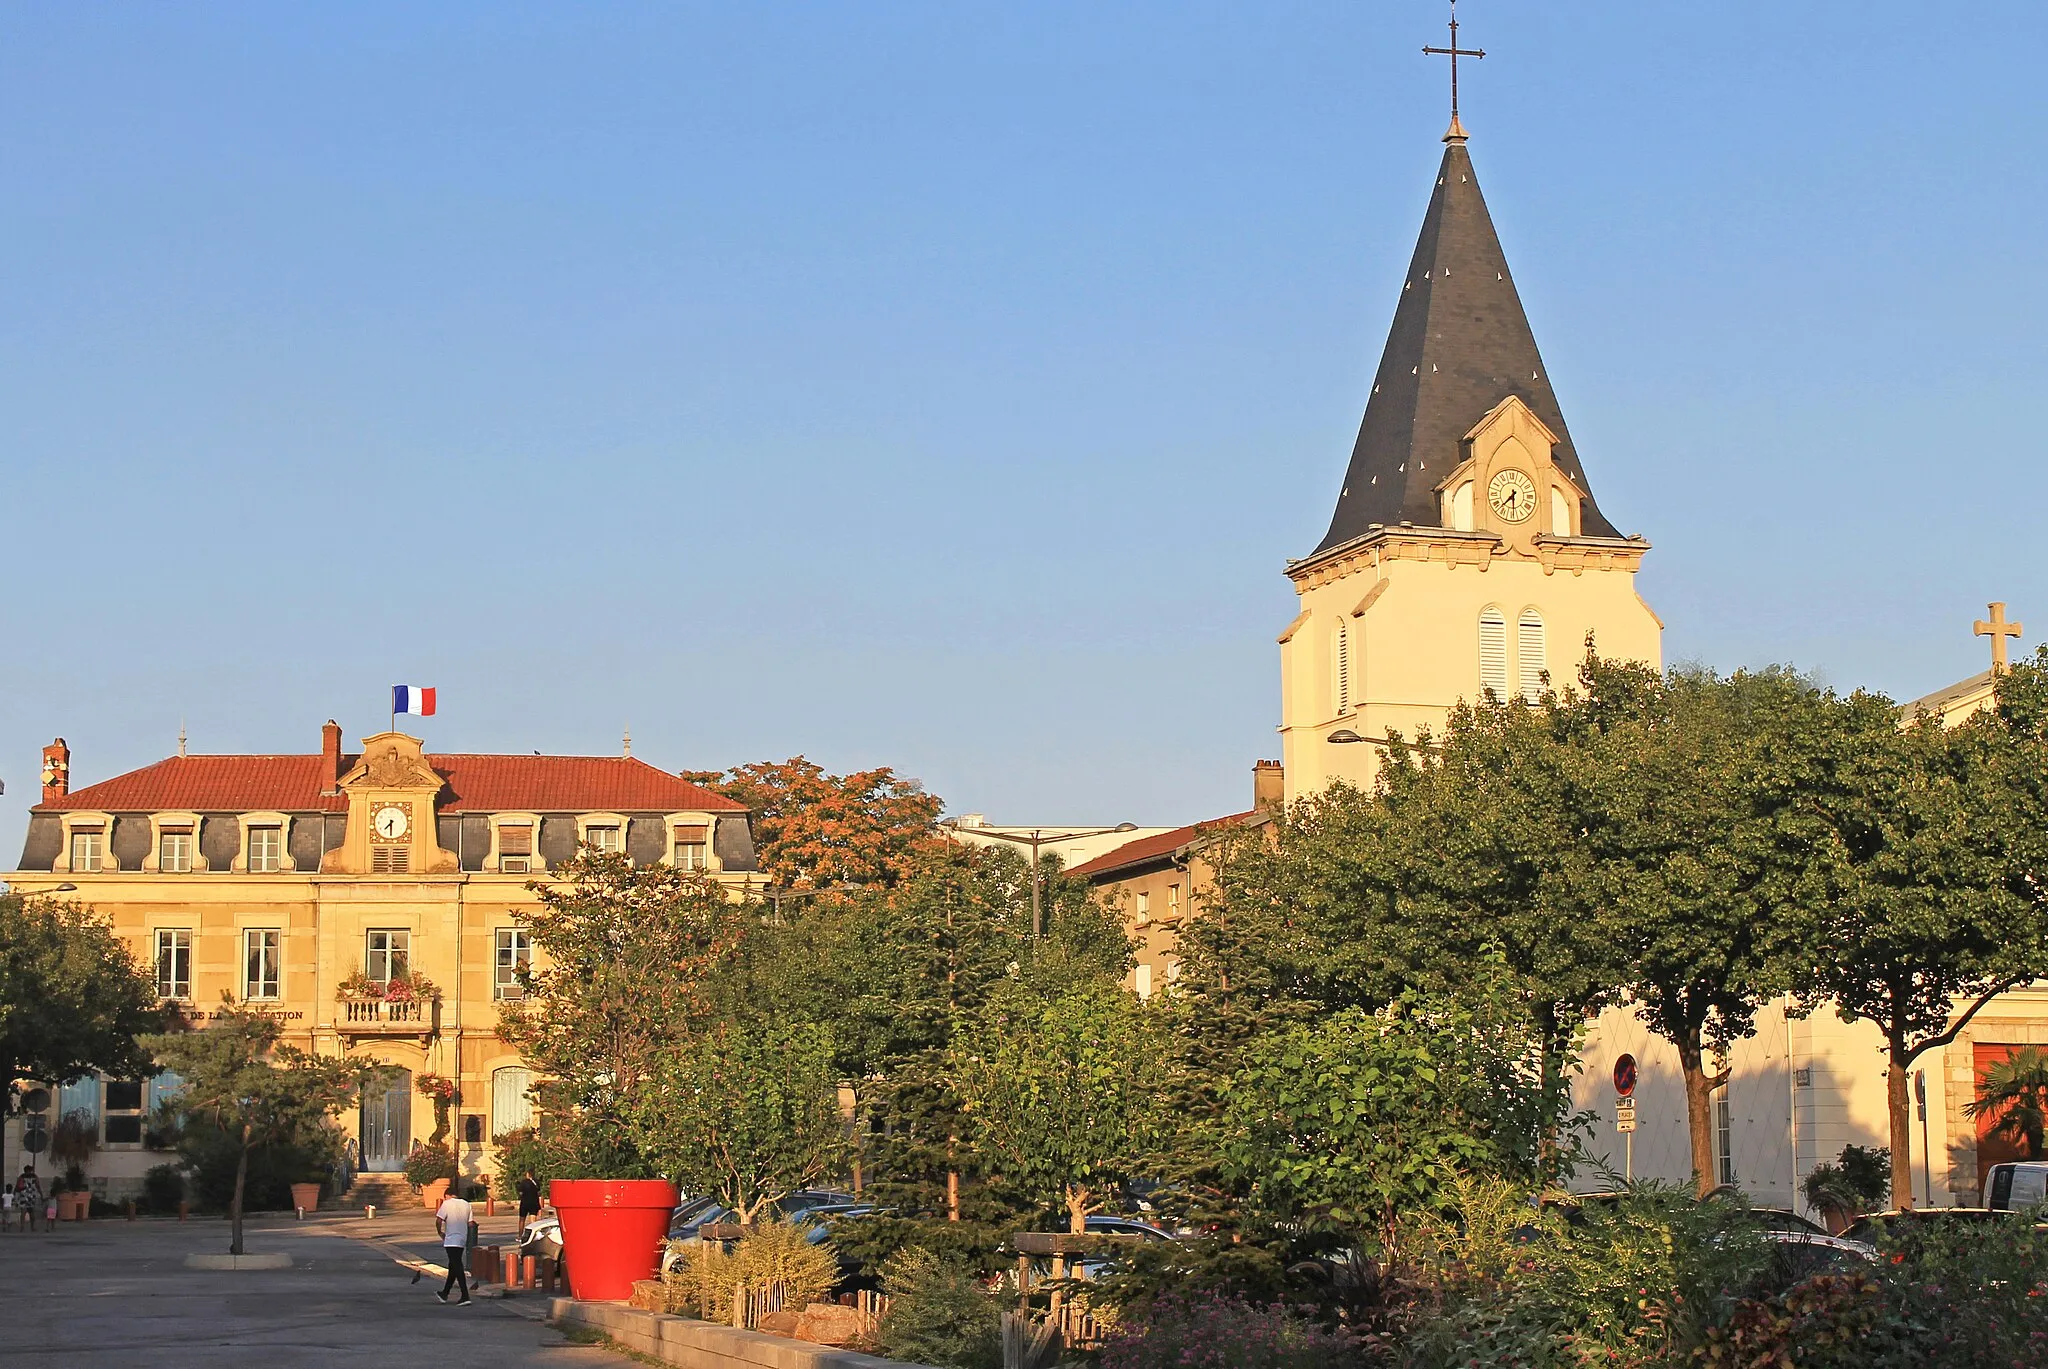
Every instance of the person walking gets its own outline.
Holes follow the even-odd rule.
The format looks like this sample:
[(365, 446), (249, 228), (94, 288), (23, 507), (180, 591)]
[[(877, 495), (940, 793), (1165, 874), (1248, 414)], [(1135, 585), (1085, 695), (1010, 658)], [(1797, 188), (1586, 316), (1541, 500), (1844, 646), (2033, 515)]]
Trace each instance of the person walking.
[(466, 1306), (472, 1302), (465, 1264), (474, 1217), (471, 1203), (452, 1191), (443, 1200), (436, 1212), (437, 1227), (440, 1231), (448, 1274), (443, 1287), (437, 1295), (441, 1302), (448, 1303), (450, 1291), (459, 1287), (460, 1297), (455, 1305)]
[(44, 1203), (40, 1182), (32, 1163), (24, 1166), (15, 1187), (16, 1203), (21, 1212), (25, 1230), (33, 1231), (37, 1229), (36, 1223), (42, 1212)]
[(540, 1186), (530, 1168), (524, 1171), (523, 1176), (517, 1183), (519, 1233), (522, 1241), (530, 1224), (537, 1219), (540, 1209)]

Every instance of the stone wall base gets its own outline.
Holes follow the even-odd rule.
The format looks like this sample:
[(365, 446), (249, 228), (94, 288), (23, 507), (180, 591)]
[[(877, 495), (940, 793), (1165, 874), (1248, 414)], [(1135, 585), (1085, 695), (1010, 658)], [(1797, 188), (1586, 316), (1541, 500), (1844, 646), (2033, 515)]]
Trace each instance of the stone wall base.
[(857, 1352), (712, 1324), (686, 1317), (634, 1308), (624, 1303), (555, 1298), (550, 1302), (551, 1318), (558, 1323), (589, 1327), (608, 1335), (626, 1348), (685, 1369), (927, 1369)]

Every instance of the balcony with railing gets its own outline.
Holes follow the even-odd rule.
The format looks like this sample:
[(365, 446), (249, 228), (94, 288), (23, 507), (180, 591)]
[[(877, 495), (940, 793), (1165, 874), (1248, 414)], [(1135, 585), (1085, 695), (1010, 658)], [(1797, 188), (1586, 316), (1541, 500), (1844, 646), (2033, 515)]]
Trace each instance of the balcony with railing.
[(360, 974), (350, 976), (337, 989), (336, 1029), (346, 1037), (417, 1036), (424, 1040), (439, 1032), (440, 991), (421, 974), (407, 973), (382, 981)]

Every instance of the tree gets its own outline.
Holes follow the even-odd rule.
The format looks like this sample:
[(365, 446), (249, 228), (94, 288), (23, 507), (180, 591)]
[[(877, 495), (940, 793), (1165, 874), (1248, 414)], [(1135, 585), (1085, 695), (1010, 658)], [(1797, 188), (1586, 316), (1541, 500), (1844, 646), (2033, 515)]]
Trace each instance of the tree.
[(1981, 1078), (1978, 1097), (1964, 1106), (1964, 1116), (1974, 1119), (1988, 1115), (1994, 1119), (1989, 1133), (2010, 1139), (2022, 1148), (2026, 1160), (2042, 1159), (2044, 1143), (2048, 1143), (2048, 1055), (2034, 1047), (2024, 1047), (1993, 1066)]
[[(1724, 679), (1705, 671), (1654, 672), (1645, 666), (1588, 660), (1582, 693), (1551, 701), (1552, 728), (1572, 754), (1570, 814), (1580, 853), (1571, 914), (1616, 949), (1615, 976), (1639, 1018), (1677, 1049), (1684, 1084), (1695, 1182), (1703, 1194), (1714, 1185), (1711, 1097), (1729, 1078), (1728, 1047), (1754, 1033), (1756, 1012), (1790, 984), (1790, 960), (1807, 912), (1820, 901), (1816, 866), (1827, 835), (1809, 800), (1827, 784), (1830, 725), (1840, 713), (1830, 697), (1786, 671), (1740, 672)], [(1711, 1073), (1705, 1063), (1710, 1050), (1725, 1062)]]
[(279, 1043), (283, 1028), (275, 1018), (238, 1006), (226, 995), (221, 1009), (203, 1030), (162, 1033), (143, 1038), (143, 1047), (183, 1079), (177, 1105), (183, 1117), (205, 1121), (230, 1140), (238, 1155), (229, 1209), (232, 1234), (231, 1253), (243, 1254), (243, 1209), (250, 1154), (260, 1147), (299, 1138), (357, 1099), (365, 1083), (386, 1073), (386, 1068), (368, 1062), (322, 1057)]
[(1158, 1140), (1161, 1120), (1156, 1104), (1164, 1057), (1152, 1023), (1134, 997), (1111, 985), (1079, 986), (1049, 1000), (1023, 990), (996, 996), (970, 1039), (956, 1041), (952, 1053), (959, 1090), (977, 1127), (977, 1141), (988, 1162), (1008, 1179), (1066, 1211), (1070, 1232), (1083, 1233), (1087, 1216), (1101, 1208), (1109, 1195), (1132, 1176)]
[(627, 1109), (661, 1050), (687, 1038), (708, 1014), (705, 980), (733, 951), (751, 914), (711, 879), (667, 865), (636, 866), (624, 855), (586, 849), (558, 870), (553, 881), (534, 884), (540, 904), (517, 915), (533, 936), (534, 962), (522, 975), (527, 994), (500, 1007), (498, 1033), (549, 1079), (541, 1093), (545, 1104), (560, 1112), (586, 1168), (626, 1175), (639, 1165), (628, 1136)]
[(147, 1073), (150, 1057), (137, 1038), (163, 1029), (166, 1020), (151, 979), (107, 921), (76, 901), (0, 893), (0, 1098), (10, 1098), (18, 1078), (59, 1084), (93, 1072), (130, 1076)]
[(715, 1192), (750, 1223), (766, 1205), (821, 1178), (837, 1163), (845, 1145), (829, 1031), (811, 1022), (763, 1019), (724, 1022), (660, 1052), (630, 1103), (634, 1140), (640, 1152), (689, 1192)]
[(1923, 717), (1900, 728), (1896, 708), (1881, 698), (1860, 696), (1841, 702), (1834, 726), (1836, 783), (1809, 797), (1828, 822), (1826, 916), (1816, 924), (1796, 982), (1808, 1007), (1831, 1002), (1844, 1019), (1873, 1021), (1884, 1041), (1894, 1207), (1912, 1206), (1910, 1070), (1921, 1054), (1947, 1046), (1994, 997), (2032, 979), (2044, 969), (2044, 824), (2042, 710), (2034, 703), (2048, 687), (2048, 669), (2037, 661), (1999, 682), (2000, 707), (1951, 729)]
[(1465, 991), (1456, 997), (1410, 995), (1376, 1012), (1353, 1008), (1272, 1035), (1253, 1046), (1230, 1083), (1218, 1149), (1225, 1169), (1277, 1219), (1339, 1232), (1378, 1251), (1383, 1279), (1399, 1265), (1403, 1223), (1442, 1207), (1442, 1196), (1460, 1174), (1479, 1172), (1534, 1182), (1543, 1163), (1539, 1138), (1569, 1107), (1568, 1090), (1531, 1058), (1532, 1026), (1505, 969), (1496, 961), (1475, 966)]
[(906, 875), (920, 849), (942, 840), (935, 825), (943, 804), (914, 780), (899, 778), (888, 766), (835, 777), (800, 755), (781, 762), (757, 762), (726, 771), (688, 776), (751, 809), (760, 870), (775, 884), (789, 889), (823, 889), (841, 885), (893, 884)]

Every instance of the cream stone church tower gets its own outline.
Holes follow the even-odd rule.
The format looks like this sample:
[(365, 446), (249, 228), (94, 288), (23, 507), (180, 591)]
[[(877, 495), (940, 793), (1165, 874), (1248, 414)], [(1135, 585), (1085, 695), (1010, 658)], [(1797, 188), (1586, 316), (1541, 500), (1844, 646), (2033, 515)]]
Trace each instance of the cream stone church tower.
[(1328, 533), (1310, 555), (1287, 565), (1301, 610), (1281, 635), (1283, 769), (1290, 803), (1338, 778), (1369, 786), (1390, 728), (1412, 738), (1422, 728), (1438, 729), (1457, 701), (1539, 695), (1573, 680), (1590, 638), (1603, 656), (1661, 664), (1661, 622), (1634, 587), (1647, 541), (1620, 534), (1601, 512), (1565, 422), (1475, 176), (1463, 127), (1454, 116), (1439, 172)]

